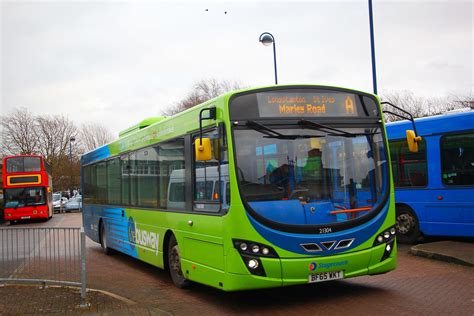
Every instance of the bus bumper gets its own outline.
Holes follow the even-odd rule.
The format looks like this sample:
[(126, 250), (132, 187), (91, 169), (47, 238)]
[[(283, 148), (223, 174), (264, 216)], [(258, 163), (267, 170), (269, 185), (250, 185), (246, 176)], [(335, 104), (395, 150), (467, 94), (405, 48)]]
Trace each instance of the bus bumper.
[(340, 272), (336, 275), (342, 276), (345, 279), (365, 275), (372, 275), (385, 273), (396, 268), (396, 243), (393, 243), (393, 248), (388, 256), (385, 253), (385, 244), (368, 249), (355, 252), (325, 257), (285, 258), (260, 258), (266, 273), (266, 277), (251, 275), (237, 252), (233, 253), (229, 258), (229, 270), (235, 268), (231, 262), (239, 262), (235, 259), (240, 259), (241, 265), (237, 273), (228, 272), (225, 276), (225, 281), (220, 288), (226, 291), (232, 291), (276, 287), (311, 283), (310, 281), (315, 279), (310, 276), (327, 272)]
[(9, 209), (5, 209), (4, 212), (4, 220), (7, 221), (21, 220), (32, 219), (48, 218), (49, 216), (47, 209), (45, 210), (41, 209), (27, 210)]

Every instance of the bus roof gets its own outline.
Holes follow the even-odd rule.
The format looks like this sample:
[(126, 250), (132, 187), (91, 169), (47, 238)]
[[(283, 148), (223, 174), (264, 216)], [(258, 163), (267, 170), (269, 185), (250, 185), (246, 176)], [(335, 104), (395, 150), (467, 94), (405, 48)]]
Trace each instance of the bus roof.
[(12, 155), (3, 157), (4, 162), (6, 159), (18, 157), (37, 157), (41, 159), (43, 159), (43, 156), (35, 154), (20, 154), (16, 155)]
[[(468, 131), (474, 129), (474, 111), (468, 111), (470, 112), (453, 113), (449, 113), (415, 119), (416, 127), (418, 134), (422, 136), (425, 136), (458, 131)], [(405, 120), (386, 124), (386, 126), (389, 139), (402, 139), (406, 137), (406, 130), (413, 128), (410, 121)]]

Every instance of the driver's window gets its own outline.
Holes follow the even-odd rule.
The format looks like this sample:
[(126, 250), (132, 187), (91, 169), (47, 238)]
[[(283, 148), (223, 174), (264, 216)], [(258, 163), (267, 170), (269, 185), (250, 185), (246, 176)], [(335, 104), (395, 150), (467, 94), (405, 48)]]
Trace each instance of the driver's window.
[[(198, 161), (194, 160), (194, 211), (219, 212), (222, 203), (223, 208), (228, 208), (228, 201), (221, 196), (221, 192), (225, 192), (225, 185), (229, 182), (228, 169), (227, 145), (224, 137), (221, 134), (217, 128), (202, 134), (205, 137), (211, 139), (212, 156), (211, 160), (205, 161)], [(195, 135), (193, 141), (199, 138), (201, 135)]]

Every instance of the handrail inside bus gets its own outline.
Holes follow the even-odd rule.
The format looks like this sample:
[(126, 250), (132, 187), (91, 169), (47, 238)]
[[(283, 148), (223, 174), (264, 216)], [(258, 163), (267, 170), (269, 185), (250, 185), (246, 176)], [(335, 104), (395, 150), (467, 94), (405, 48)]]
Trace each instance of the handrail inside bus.
[(366, 211), (370, 210), (372, 208), (369, 206), (365, 207), (362, 207), (353, 209), (349, 209), (335, 210), (330, 212), (331, 215), (339, 214), (344, 213), (350, 213)]

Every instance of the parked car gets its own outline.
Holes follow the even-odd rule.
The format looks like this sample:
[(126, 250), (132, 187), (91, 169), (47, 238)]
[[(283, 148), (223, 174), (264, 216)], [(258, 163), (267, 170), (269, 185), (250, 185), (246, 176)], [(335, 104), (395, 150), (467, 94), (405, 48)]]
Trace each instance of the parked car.
[(64, 204), (69, 200), (65, 197), (62, 197), (62, 195), (59, 191), (58, 193), (53, 193), (53, 211), (59, 213), (62, 205), (64, 208)]
[(71, 198), (64, 204), (63, 209), (67, 212), (69, 212), (73, 210), (80, 210), (82, 207), (82, 196), (78, 195)]

